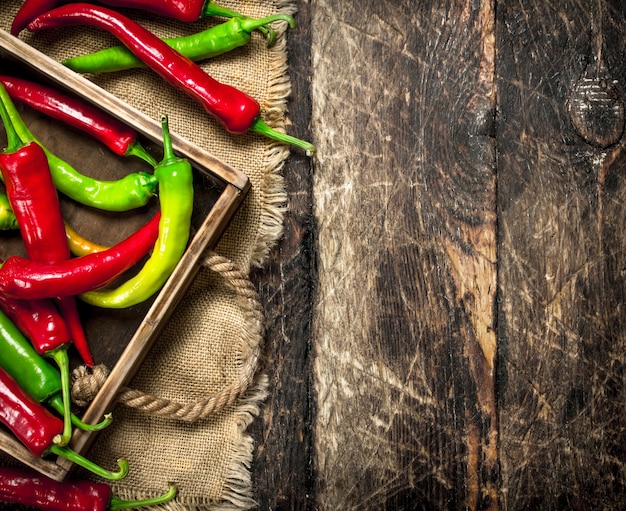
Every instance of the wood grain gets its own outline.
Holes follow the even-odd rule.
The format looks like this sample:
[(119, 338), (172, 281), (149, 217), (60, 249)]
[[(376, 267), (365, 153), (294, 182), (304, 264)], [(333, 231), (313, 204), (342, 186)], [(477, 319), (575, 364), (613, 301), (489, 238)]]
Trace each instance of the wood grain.
[(410, 509), (417, 502), (422, 508), (494, 508), (496, 504), (497, 442), (494, 372), (495, 351), (494, 308), (496, 285), (496, 212), (494, 132), (494, 2), (427, 2), (420, 5), (390, 1), (342, 4), (317, 1), (313, 21), (313, 116), (319, 152), (315, 188), (319, 259), (319, 280), (315, 320), (317, 415), (315, 439), (320, 509)]
[[(266, 332), (261, 371), (270, 376), (269, 395), (260, 420), (253, 422), (252, 433), (257, 445), (254, 458), (253, 473), (259, 509), (286, 510), (315, 509), (314, 441), (312, 431), (314, 421), (314, 388), (312, 380), (311, 326), (316, 283), (315, 246), (316, 227), (313, 212), (312, 187), (313, 161), (299, 151), (292, 151), (283, 169), (284, 183), (290, 199), (284, 222), (284, 232), (265, 267), (253, 272), (252, 278), (257, 284), (260, 297), (265, 309)], [(311, 15), (309, 3), (299, 2), (296, 18), (297, 26), (289, 31), (288, 42), (289, 72), (292, 82), (292, 92), (288, 105), (289, 133), (306, 140), (312, 140), (310, 80), (311, 66)]]
[(624, 353), (626, 346), (624, 305), (626, 256), (624, 156), (623, 107), (625, 76), (622, 57), (626, 20), (622, 2), (591, 2), (589, 7), (575, 2), (505, 2), (498, 8), (499, 46), (498, 85), (501, 115), (499, 130), (500, 277), (502, 296), (499, 336), (501, 356), (501, 447), (503, 504), (508, 509), (622, 509), (626, 498), (625, 462), (626, 458)]
[(621, 1), (572, 2), (509, 1), (343, 2), (299, 2), (300, 29), (290, 40), (290, 68), (295, 89), (290, 111), (296, 128), (307, 125), (306, 108), (312, 107), (311, 133), (319, 152), (313, 172), (297, 158), (289, 161), (284, 171), (292, 209), (274, 264), (258, 274), (269, 320), (266, 368), (274, 387), (256, 431), (260, 450), (255, 462), (260, 509), (539, 509), (556, 510), (619, 509), (626, 500), (624, 286), (626, 271), (624, 117), (625, 83), (623, 53), (625, 15)]

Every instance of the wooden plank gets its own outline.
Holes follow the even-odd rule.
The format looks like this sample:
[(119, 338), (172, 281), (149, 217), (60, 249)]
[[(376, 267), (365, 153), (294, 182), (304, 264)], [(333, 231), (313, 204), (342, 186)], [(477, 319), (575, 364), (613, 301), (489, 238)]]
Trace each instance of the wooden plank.
[[(257, 446), (254, 457), (253, 476), (259, 509), (315, 509), (312, 426), (314, 419), (312, 376), (311, 327), (316, 278), (315, 265), (315, 226), (312, 190), (313, 161), (295, 149), (286, 162), (282, 172), (289, 199), (289, 204), (284, 223), (284, 234), (265, 267), (254, 272), (251, 279), (256, 282), (265, 311), (266, 333), (261, 370), (270, 377), (269, 395), (260, 418), (250, 427)], [(311, 140), (310, 122), (311, 30), (309, 3), (299, 2), (296, 16), (297, 26), (288, 32), (288, 58), (292, 90), (288, 106), (290, 125), (288, 131), (303, 139)]]
[(626, 498), (625, 374), (626, 330), (625, 300), (626, 236), (624, 221), (626, 206), (624, 111), (626, 72), (623, 63), (623, 43), (626, 38), (626, 14), (621, 1), (580, 2), (507, 0), (498, 3), (497, 34), (498, 45), (497, 81), (501, 115), (498, 132), (499, 170), (501, 315), (499, 319), (501, 462), (502, 501), (506, 509), (623, 509)]
[(318, 227), (319, 278), (314, 319), (315, 379), (316, 390), (315, 457), (318, 509), (496, 509), (497, 417), (495, 406), (495, 374), (496, 208), (494, 132), (494, 5), (493, 1), (364, 2), (339, 3), (319, 0), (312, 11), (313, 97), (313, 127), (318, 150), (314, 189)]

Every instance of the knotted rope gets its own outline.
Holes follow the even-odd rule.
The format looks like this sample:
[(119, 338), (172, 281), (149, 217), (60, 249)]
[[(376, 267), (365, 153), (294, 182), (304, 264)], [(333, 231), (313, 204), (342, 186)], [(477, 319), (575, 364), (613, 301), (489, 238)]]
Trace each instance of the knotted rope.
[[(216, 393), (189, 403), (182, 403), (123, 387), (117, 397), (117, 402), (126, 406), (141, 410), (152, 415), (192, 422), (218, 412), (235, 402), (248, 388), (253, 380), (260, 354), (260, 347), (263, 334), (263, 313), (258, 294), (249, 278), (230, 260), (209, 250), (201, 264), (222, 276), (235, 293), (243, 311), (247, 326), (241, 334), (242, 346), (242, 365), (239, 377), (230, 385)], [(102, 365), (97, 365), (91, 371), (82, 365), (72, 372), (72, 399), (78, 406), (86, 406), (95, 396), (108, 376), (108, 369)]]

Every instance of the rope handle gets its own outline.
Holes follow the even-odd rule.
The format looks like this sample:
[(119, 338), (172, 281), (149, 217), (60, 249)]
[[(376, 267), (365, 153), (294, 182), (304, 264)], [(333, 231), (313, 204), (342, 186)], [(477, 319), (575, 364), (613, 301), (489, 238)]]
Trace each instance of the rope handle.
[[(260, 355), (260, 347), (263, 336), (263, 313), (258, 294), (248, 276), (239, 269), (232, 261), (209, 250), (200, 264), (221, 275), (229, 286), (236, 294), (241, 306), (248, 326), (242, 333), (242, 343), (245, 347), (244, 352), (248, 355), (243, 361), (241, 375), (232, 384), (213, 394), (189, 403), (182, 403), (152, 395), (125, 387), (121, 389), (116, 401), (125, 406), (141, 410), (152, 415), (192, 422), (218, 412), (231, 405), (248, 389), (254, 378)], [(94, 398), (108, 376), (108, 369), (103, 365), (97, 365), (90, 371), (84, 366), (80, 366), (72, 372), (72, 400), (76, 405), (85, 406)]]

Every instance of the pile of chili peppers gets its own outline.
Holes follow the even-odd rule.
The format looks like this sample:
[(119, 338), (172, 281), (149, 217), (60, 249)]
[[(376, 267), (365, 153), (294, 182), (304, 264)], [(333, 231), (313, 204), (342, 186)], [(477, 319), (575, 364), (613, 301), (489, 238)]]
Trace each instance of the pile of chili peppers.
[[(105, 479), (118, 480), (127, 476), (130, 467), (125, 459), (120, 459), (118, 471), (107, 470), (68, 447), (74, 428), (90, 431), (104, 429), (113, 418), (107, 414), (100, 423), (86, 424), (73, 412), (70, 395), (69, 351), (73, 346), (87, 366), (95, 365), (76, 305), (77, 296), (103, 307), (124, 307), (146, 300), (160, 289), (170, 275), (185, 250), (190, 231), (193, 200), (192, 170), (188, 160), (174, 156), (166, 115), (162, 119), (164, 157), (159, 163), (143, 148), (132, 130), (88, 104), (36, 83), (5, 75), (0, 77), (0, 115), (6, 136), (6, 146), (0, 154), (0, 176), (6, 192), (0, 195), (0, 220), (3, 230), (18, 232), (25, 248), (25, 256), (15, 254), (0, 262), (0, 423), (36, 457), (61, 456)], [(18, 101), (91, 134), (120, 156), (137, 156), (151, 167), (145, 178), (104, 182), (83, 176), (73, 169), (69, 173), (53, 173), (53, 166), (66, 169), (70, 166), (43, 147), (27, 127), (14, 101)], [(83, 482), (56, 483), (40, 475), (0, 468), (0, 500), (23, 503), (46, 509), (69, 509), (65, 499), (72, 497), (77, 509), (117, 509), (163, 503), (174, 498), (177, 489), (172, 486), (163, 496), (128, 503), (114, 498), (106, 485)], [(151, 219), (125, 239), (110, 247), (102, 247), (79, 236), (63, 218), (60, 197), (68, 187), (76, 192), (69, 196), (80, 203), (107, 211), (122, 211), (144, 205), (152, 198), (159, 201), (160, 207)], [(141, 265), (139, 271), (118, 288), (108, 286), (133, 267)], [(88, 185), (81, 195), (72, 180)], [(108, 192), (98, 199), (102, 189)]]
[[(0, 176), (6, 192), (0, 194), (0, 230), (19, 233), (27, 255), (14, 254), (0, 261), (0, 423), (36, 457), (61, 456), (107, 480), (120, 480), (130, 471), (126, 460), (121, 458), (118, 471), (108, 471), (68, 447), (74, 428), (97, 431), (110, 425), (112, 417), (106, 414), (98, 424), (85, 424), (73, 411), (70, 396), (69, 353), (73, 348), (88, 367), (95, 364), (78, 314), (77, 299), (101, 308), (126, 308), (149, 299), (164, 285), (183, 255), (189, 240), (194, 197), (193, 174), (189, 161), (174, 154), (167, 115), (162, 115), (163, 157), (158, 162), (140, 143), (135, 132), (99, 109), (47, 86), (4, 74), (0, 76), (0, 115), (6, 136), (6, 146), (0, 154)], [(213, 79), (197, 63), (246, 45), (256, 30), (272, 45), (277, 35), (271, 24), (280, 20), (294, 26), (293, 18), (282, 13), (255, 20), (210, 1), (101, 0), (99, 5), (53, 0), (25, 0), (10, 29), (16, 37), (24, 28), (33, 31), (83, 24), (108, 31), (123, 45), (65, 60), (64, 65), (80, 73), (116, 72), (137, 67), (149, 67), (171, 85), (191, 96), (231, 134), (254, 132), (301, 149), (311, 156), (316, 149), (311, 143), (274, 130), (262, 120), (260, 103), (243, 91)], [(106, 484), (79, 480), (57, 482), (28, 469), (0, 468), (0, 500), (45, 509), (114, 510), (165, 503), (175, 497), (177, 490), (172, 484), (164, 495), (132, 502), (118, 500)], [(85, 175), (44, 146), (21, 117), (17, 102), (91, 135), (120, 157), (137, 157), (149, 166), (149, 171), (128, 174), (120, 180), (102, 181)], [(158, 201), (158, 212), (138, 230), (109, 248), (81, 237), (62, 216), (60, 195), (85, 206), (108, 212), (121, 212), (145, 206), (151, 200)], [(142, 26), (109, 7), (140, 9), (189, 23), (214, 15), (228, 19), (189, 37), (161, 39)], [(124, 277), (133, 268), (133, 277)]]
[(116, 47), (94, 54), (68, 59), (63, 63), (77, 71), (94, 73), (115, 71), (140, 66), (149, 67), (167, 82), (195, 100), (230, 133), (238, 135), (255, 132), (275, 140), (300, 148), (310, 155), (315, 154), (315, 146), (311, 143), (275, 130), (263, 121), (261, 107), (258, 101), (243, 91), (215, 79), (199, 66), (196, 61), (213, 57), (247, 44), (254, 30), (264, 31), (272, 42), (274, 32), (269, 23), (281, 20), (294, 27), (294, 19), (285, 15), (276, 15), (258, 20), (254, 20), (220, 7), (211, 0), (153, 2), (149, 0), (107, 0), (100, 2), (112, 6), (141, 9), (160, 15), (190, 22), (206, 16), (221, 15), (231, 19), (227, 22), (194, 35), (180, 39), (172, 38), (162, 40), (149, 30), (114, 9), (86, 3), (70, 3), (56, 7), (57, 1), (27, 0), (17, 15), (11, 31), (15, 36), (25, 28), (33, 32), (46, 29), (55, 29), (77, 25), (94, 27), (107, 31), (120, 41), (124, 47)]

